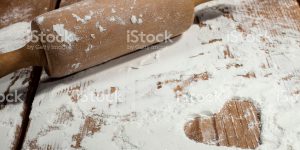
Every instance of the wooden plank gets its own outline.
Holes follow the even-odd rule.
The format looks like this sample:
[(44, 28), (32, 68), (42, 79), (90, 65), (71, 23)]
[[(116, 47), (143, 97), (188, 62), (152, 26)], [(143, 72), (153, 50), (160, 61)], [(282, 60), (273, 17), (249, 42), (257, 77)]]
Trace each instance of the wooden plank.
[[(299, 8), (295, 0), (246, 0), (226, 1), (222, 0), (199, 6), (197, 14), (201, 27), (194, 25), (180, 37), (176, 38), (172, 44), (159, 44), (155, 50), (150, 48), (59, 80), (47, 79), (42, 82), (34, 102), (30, 118), (31, 122), (24, 145), (24, 149), (96, 149), (100, 146), (107, 149), (214, 149), (215, 145), (226, 146), (238, 146), (248, 148), (255, 148), (260, 146), (264, 149), (271, 149), (275, 147), (283, 148), (290, 147), (296, 149), (298, 142), (286, 142), (296, 136), (297, 128), (288, 126), (273, 119), (287, 112), (291, 114), (290, 109), (283, 109), (283, 106), (300, 106), (290, 101), (281, 102), (281, 98), (287, 97), (296, 99), (297, 92), (300, 88), (298, 79), (300, 67), (298, 59), (300, 55), (299, 50)], [(216, 119), (201, 121), (201, 116), (210, 112), (218, 112), (227, 100), (237, 96), (245, 97), (261, 107), (263, 127), (259, 128), (259, 119), (254, 107), (246, 103), (242, 105), (236, 102), (224, 110), (225, 114), (213, 116)], [(190, 122), (191, 128), (184, 128), (185, 124), (192, 118), (198, 118), (198, 121)], [(193, 137), (198, 140), (205, 141), (208, 145), (197, 143), (187, 137)], [(190, 134), (184, 135), (184, 129), (187, 131), (196, 130)], [(204, 132), (201, 127), (210, 128)], [(260, 130), (264, 137), (260, 138)], [(232, 122), (232, 118), (239, 121)], [(91, 124), (86, 120), (93, 120)], [(215, 123), (215, 127), (210, 126)], [(274, 96), (278, 94), (279, 98)]]
[(209, 144), (213, 144), (217, 143), (217, 139), (218, 139), (216, 131), (215, 123), (215, 119), (213, 118), (207, 118), (209, 119), (204, 119), (200, 120), (200, 127), (202, 132), (201, 132), (203, 139), (203, 143)]

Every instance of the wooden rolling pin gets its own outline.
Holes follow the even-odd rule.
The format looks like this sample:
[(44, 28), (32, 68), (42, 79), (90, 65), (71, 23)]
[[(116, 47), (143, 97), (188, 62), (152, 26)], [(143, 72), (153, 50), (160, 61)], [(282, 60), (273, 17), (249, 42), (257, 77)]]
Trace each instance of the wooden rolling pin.
[[(174, 37), (180, 35), (190, 27), (193, 22), (194, 16), (194, 7), (208, 0), (86, 0), (42, 15), (36, 18), (32, 23), (33, 38), (26, 46), (18, 50), (0, 55), (0, 78), (18, 69), (33, 66), (43, 66), (50, 77), (62, 77), (88, 68), (105, 62), (123, 55), (156, 43), (162, 42), (169, 36)], [(140, 33), (147, 36), (138, 36)], [(157, 36), (154, 41), (153, 36)]]

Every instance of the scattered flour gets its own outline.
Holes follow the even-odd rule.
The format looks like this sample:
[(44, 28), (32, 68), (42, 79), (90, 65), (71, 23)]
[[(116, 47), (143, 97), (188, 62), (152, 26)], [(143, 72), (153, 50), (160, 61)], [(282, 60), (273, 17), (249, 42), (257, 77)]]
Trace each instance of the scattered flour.
[(108, 17), (108, 19), (110, 22), (114, 22), (121, 25), (125, 25), (125, 22), (121, 17), (117, 16), (110, 16), (112, 17)]
[(105, 32), (107, 30), (105, 28), (100, 25), (99, 28), (100, 32)]
[(53, 25), (53, 29), (58, 35), (62, 37), (62, 40), (68, 44), (69, 46), (70, 49), (72, 44), (75, 41), (79, 41), (79, 39), (76, 34), (72, 32), (67, 30), (64, 28), (64, 24), (55, 24), (57, 25)]
[(96, 23), (96, 28), (98, 28), (100, 32), (105, 32), (107, 30), (105, 28), (101, 26), (99, 21), (97, 22)]
[(95, 36), (95, 34), (92, 34), (90, 35), (93, 39), (97, 38)]
[(136, 24), (138, 20), (136, 16), (132, 16), (131, 18), (131, 22), (134, 24)]
[(85, 52), (89, 52), (93, 47), (93, 45), (89, 45), (85, 50)]
[(131, 22), (134, 24), (142, 24), (143, 22), (142, 18), (138, 18), (138, 17), (133, 15), (131, 18)]
[(116, 11), (113, 7), (111, 11), (112, 13), (116, 13)]
[(45, 16), (40, 16), (36, 18), (36, 22), (39, 24), (42, 24), (45, 18), (43, 17)]
[(72, 14), (73, 17), (76, 18), (77, 22), (81, 22), (82, 24), (86, 24), (86, 23), (93, 18), (91, 17), (95, 14), (91, 11), (90, 10), (89, 15), (85, 15), (84, 18), (82, 18), (77, 15), (73, 13)]
[(73, 13), (72, 15), (75, 19), (76, 17), (77, 23), (79, 21), (84, 24), (86, 23), (86, 21), (75, 14)]
[(109, 21), (114, 22), (116, 21), (116, 18), (114, 16), (110, 16), (112, 17), (109, 17)]
[(80, 67), (81, 63), (75, 63), (77, 64), (73, 64), (72, 67), (74, 69), (78, 69)]
[(142, 24), (143, 22), (143, 21), (140, 17), (138, 20), (138, 24)]

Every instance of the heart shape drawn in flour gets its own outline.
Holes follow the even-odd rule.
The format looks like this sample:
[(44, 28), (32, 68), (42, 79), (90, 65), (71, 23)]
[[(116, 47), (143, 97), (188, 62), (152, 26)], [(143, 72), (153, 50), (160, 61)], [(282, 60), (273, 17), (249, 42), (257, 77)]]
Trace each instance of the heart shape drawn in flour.
[(186, 136), (192, 140), (202, 143), (211, 145), (233, 147), (237, 147), (247, 149), (254, 149), (258, 147), (260, 143), (261, 124), (260, 123), (260, 115), (258, 111), (252, 102), (244, 100), (239, 100), (235, 99), (226, 103), (219, 113), (214, 114), (212, 117), (198, 117), (193, 120), (186, 123), (184, 129)]

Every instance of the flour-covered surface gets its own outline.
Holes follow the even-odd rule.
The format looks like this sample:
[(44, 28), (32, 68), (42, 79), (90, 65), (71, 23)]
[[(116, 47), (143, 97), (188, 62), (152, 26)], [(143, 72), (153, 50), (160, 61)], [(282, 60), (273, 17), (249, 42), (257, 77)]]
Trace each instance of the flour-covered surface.
[(163, 43), (85, 71), (59, 80), (46, 80), (41, 83), (33, 105), (30, 124), (24, 145), (24, 149), (140, 149), (150, 150), (155, 149), (166, 150), (197, 149), (236, 149), (202, 144), (189, 139), (185, 134), (184, 127), (186, 123), (200, 116), (210, 116), (220, 110), (227, 101), (234, 99), (247, 99), (254, 103), (261, 115), (261, 145), (256, 149), (300, 149), (300, 108), (299, 100), (300, 90), (300, 65), (299, 61), (300, 53), (300, 8), (295, 0), (220, 0), (196, 7), (197, 14), (200, 25), (194, 25), (181, 36), (174, 39), (174, 43)]
[[(26, 98), (29, 86), (29, 82), (31, 69), (23, 69), (0, 79), (0, 90), (1, 94), (0, 113), (0, 140), (1, 148), (7, 150), (16, 148), (19, 138), (21, 131), (22, 122), (24, 110), (24, 102)], [(3, 99), (5, 95), (6, 99)]]
[(50, 10), (54, 7), (57, 0), (1, 0), (0, 7), (0, 28), (2, 28), (9, 25), (13, 23), (16, 23), (22, 21), (30, 21), (36, 17), (37, 16)]
[[(38, 82), (39, 78), (38, 76), (32, 76), (32, 67), (19, 70), (0, 79), (0, 141), (1, 149), (6, 150), (19, 148), (23, 136), (26, 131), (26, 114), (28, 117), (28, 102), (30, 98), (32, 99), (37, 86), (36, 82)], [(50, 9), (53, 8), (55, 0), (20, 0), (2, 0), (0, 4), (0, 54), (10, 52), (25, 46), (31, 38), (30, 32), (31, 28), (30, 21), (39, 14), (46, 12)]]
[[(20, 135), (21, 129), (24, 110), (24, 102), (27, 96), (29, 85), (31, 68), (23, 69), (15, 72), (0, 79), (0, 141), (1, 149), (7, 150), (16, 148), (17, 143)], [(0, 53), (4, 53), (13, 50), (18, 47), (22, 47), (26, 41), (26, 37), (30, 35), (28, 31), (30, 28), (30, 23), (24, 22), (20, 22), (22, 23), (15, 24), (0, 30)]]

